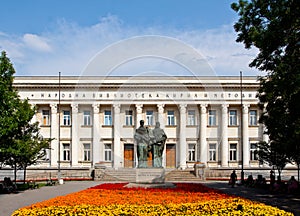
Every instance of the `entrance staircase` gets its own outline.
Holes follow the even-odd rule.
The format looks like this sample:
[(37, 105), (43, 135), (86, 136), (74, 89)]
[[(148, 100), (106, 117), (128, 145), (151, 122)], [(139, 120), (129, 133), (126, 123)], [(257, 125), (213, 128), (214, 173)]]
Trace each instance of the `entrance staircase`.
[[(97, 169), (95, 175), (95, 181), (112, 182), (135, 182), (136, 180), (136, 169), (132, 168), (123, 168), (117, 169), (108, 168), (104, 169)], [(180, 170), (174, 169), (166, 169), (165, 172), (165, 181), (168, 182), (201, 182), (202, 180), (198, 177), (195, 176), (194, 171), (193, 169)]]

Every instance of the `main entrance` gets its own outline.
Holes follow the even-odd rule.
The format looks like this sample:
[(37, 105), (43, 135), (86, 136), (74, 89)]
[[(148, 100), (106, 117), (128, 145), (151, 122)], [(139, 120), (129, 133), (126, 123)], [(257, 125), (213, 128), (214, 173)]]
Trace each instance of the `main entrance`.
[(175, 168), (176, 164), (176, 145), (174, 144), (166, 144), (166, 168)]
[(124, 167), (127, 168), (133, 168), (134, 166), (134, 145), (132, 144), (124, 144)]

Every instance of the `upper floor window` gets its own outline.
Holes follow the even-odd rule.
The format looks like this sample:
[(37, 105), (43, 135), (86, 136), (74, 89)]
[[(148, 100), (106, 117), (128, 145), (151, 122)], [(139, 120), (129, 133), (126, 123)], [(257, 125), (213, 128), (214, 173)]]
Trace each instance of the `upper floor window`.
[(71, 125), (71, 118), (70, 111), (63, 111), (63, 125), (67, 126)]
[(196, 156), (196, 152), (195, 148), (196, 150), (196, 145), (194, 144), (188, 144), (188, 161), (195, 161)]
[(42, 110), (42, 121), (43, 125), (50, 125), (50, 111), (48, 110)]
[(191, 125), (192, 126), (196, 125), (196, 119), (195, 110), (188, 110), (188, 120), (187, 125)]
[(250, 116), (249, 121), (249, 125), (252, 126), (256, 126), (257, 124), (257, 110), (250, 110), (249, 114)]
[(91, 125), (91, 115), (90, 111), (84, 111), (83, 116), (83, 121), (85, 126), (87, 126)]
[(209, 110), (208, 113), (209, 117), (208, 115), (208, 125), (211, 126), (216, 126), (216, 110)]
[(90, 143), (84, 143), (83, 145), (84, 149), (83, 160), (86, 161), (91, 161), (91, 152)]
[(128, 126), (132, 126), (133, 124), (133, 111), (131, 110), (126, 110), (125, 113), (125, 125)]
[(111, 111), (109, 110), (105, 110), (104, 113), (104, 125), (108, 125), (108, 126), (112, 125), (112, 120)]
[(174, 111), (169, 111), (171, 110), (167, 111), (167, 115), (168, 125), (170, 126), (174, 126), (175, 124), (175, 115)]
[(235, 110), (230, 110), (229, 113), (229, 125), (232, 126), (236, 126), (237, 124), (237, 111)]
[(146, 110), (146, 125), (154, 125), (154, 115), (152, 110), (148, 110), (147, 112)]

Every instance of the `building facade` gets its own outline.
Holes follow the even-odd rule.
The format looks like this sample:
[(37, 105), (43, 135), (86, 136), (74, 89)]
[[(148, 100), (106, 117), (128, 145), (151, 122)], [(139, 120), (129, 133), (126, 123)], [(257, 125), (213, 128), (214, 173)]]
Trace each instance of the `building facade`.
[[(185, 169), (192, 166), (197, 162), (204, 163), (206, 167), (256, 167), (260, 166), (255, 153), (257, 142), (264, 140), (263, 127), (258, 121), (261, 112), (258, 107), (257, 90), (259, 85), (255, 77), (244, 77), (241, 85), (239, 77), (60, 77), (41, 77), (16, 77), (14, 83), (19, 92), (20, 98), (28, 98), (30, 103), (36, 107), (36, 114), (32, 122), (39, 121), (43, 138), (53, 138), (50, 149), (46, 150), (48, 155), (36, 166), (47, 168), (54, 168), (58, 166), (72, 168), (102, 166), (116, 168), (137, 168), (136, 144), (134, 140), (134, 133), (139, 124), (140, 120), (144, 120), (147, 127), (154, 128), (154, 124), (158, 121), (168, 137), (163, 155), (163, 167)], [(147, 165), (151, 166), (151, 154), (149, 154)]]

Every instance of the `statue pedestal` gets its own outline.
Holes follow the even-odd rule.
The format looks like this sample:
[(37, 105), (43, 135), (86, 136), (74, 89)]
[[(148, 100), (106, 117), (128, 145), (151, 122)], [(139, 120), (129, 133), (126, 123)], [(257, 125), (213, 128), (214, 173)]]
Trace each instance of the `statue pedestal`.
[(165, 181), (165, 172), (164, 168), (137, 168), (136, 171), (136, 183), (164, 183)]

